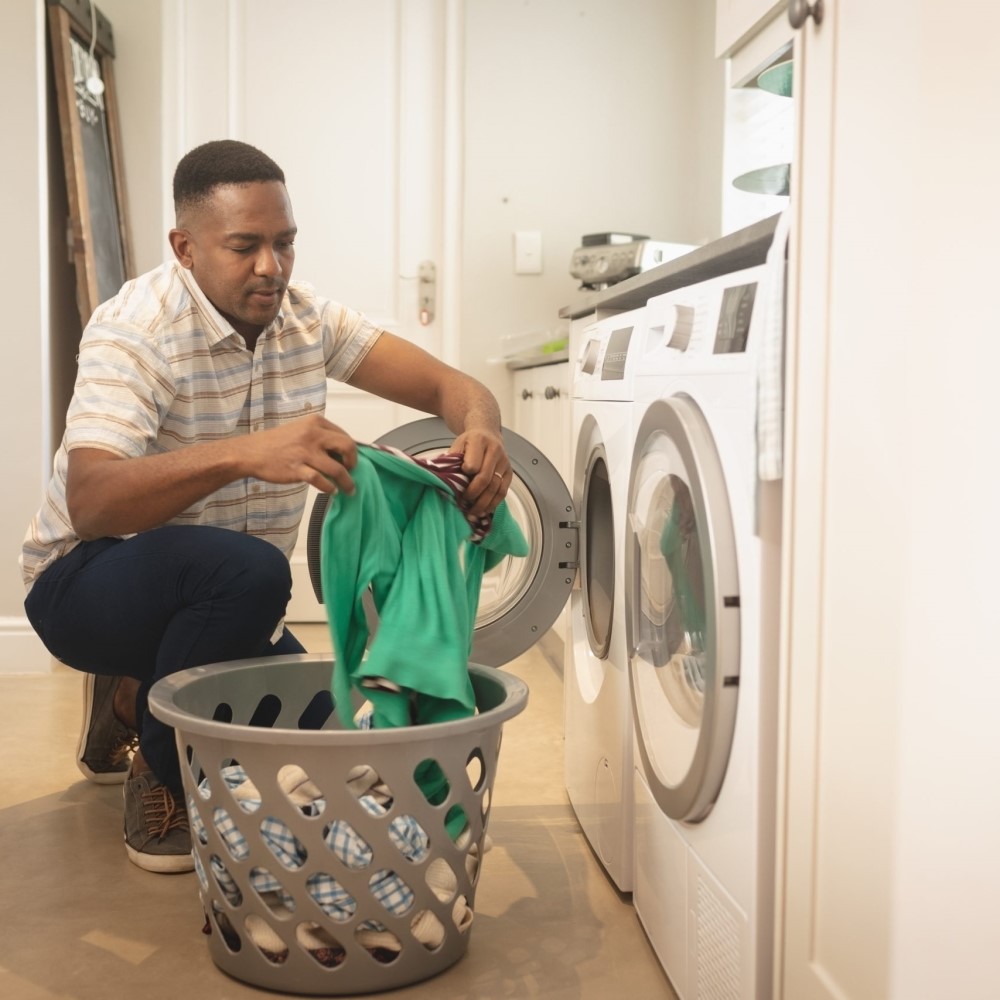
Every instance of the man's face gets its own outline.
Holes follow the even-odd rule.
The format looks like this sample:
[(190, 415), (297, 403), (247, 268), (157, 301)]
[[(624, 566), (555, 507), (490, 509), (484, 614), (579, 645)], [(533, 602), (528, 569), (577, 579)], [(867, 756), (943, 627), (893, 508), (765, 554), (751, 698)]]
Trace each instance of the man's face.
[(296, 228), (287, 191), (282, 183), (276, 181), (220, 186), (213, 190), (208, 201), (185, 212), (170, 236), (174, 252), (182, 266), (190, 269), (199, 286), (212, 303), (250, 344), (277, 315), (293, 268)]

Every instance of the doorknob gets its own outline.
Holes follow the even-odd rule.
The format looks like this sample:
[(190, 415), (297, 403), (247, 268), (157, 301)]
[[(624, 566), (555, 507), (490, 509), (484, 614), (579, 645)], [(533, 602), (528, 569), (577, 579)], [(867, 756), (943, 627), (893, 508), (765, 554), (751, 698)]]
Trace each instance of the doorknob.
[(823, 0), (816, 0), (812, 4), (806, 0), (789, 0), (788, 9), (788, 18), (793, 29), (799, 29), (811, 15), (818, 26), (822, 22), (824, 11)]
[(420, 324), (425, 326), (432, 322), (435, 316), (436, 288), (436, 267), (430, 259), (421, 262), (418, 268), (418, 303)]

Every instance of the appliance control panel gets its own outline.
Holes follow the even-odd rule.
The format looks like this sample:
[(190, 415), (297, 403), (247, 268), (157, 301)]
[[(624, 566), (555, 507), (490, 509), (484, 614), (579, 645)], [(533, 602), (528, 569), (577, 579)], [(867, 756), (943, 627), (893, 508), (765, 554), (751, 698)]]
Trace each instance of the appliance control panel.
[(759, 302), (759, 286), (765, 276), (763, 265), (716, 277), (651, 298), (646, 305), (646, 332), (641, 351), (636, 362), (638, 375), (654, 375), (668, 371), (695, 370), (710, 358), (712, 371), (746, 366), (756, 347), (753, 343), (752, 320)]

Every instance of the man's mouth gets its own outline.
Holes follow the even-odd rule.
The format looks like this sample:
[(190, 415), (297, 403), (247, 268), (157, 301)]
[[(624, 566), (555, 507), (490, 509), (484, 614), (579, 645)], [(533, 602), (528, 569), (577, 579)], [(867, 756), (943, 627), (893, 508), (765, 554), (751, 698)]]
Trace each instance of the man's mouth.
[(273, 287), (271, 288), (265, 288), (255, 289), (251, 291), (251, 297), (270, 303), (280, 298), (283, 290), (279, 287)]

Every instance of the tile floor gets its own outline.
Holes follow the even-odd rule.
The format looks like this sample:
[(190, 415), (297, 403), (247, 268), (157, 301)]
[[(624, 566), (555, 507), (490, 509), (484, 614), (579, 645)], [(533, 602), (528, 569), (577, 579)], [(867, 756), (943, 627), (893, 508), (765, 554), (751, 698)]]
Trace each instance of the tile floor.
[[(177, 1000), (184, 997), (230, 1000), (276, 996), (232, 979), (213, 965), (201, 928), (203, 922), (195, 875), (150, 875), (129, 863), (121, 842), (121, 786), (96, 786), (82, 779), (74, 760), (80, 721), (80, 677), (59, 664), (46, 676), (0, 676), (0, 747), (7, 765), (0, 791), (0, 996), (8, 1000)], [(456, 965), (433, 979), (391, 992), (393, 997), (456, 1000), (538, 997), (550, 1000), (602, 1000), (619, 995), (644, 1000), (675, 997), (648, 944), (628, 897), (619, 896), (589, 849), (566, 798), (562, 777), (562, 681), (551, 652), (559, 643), (550, 637), (505, 668), (524, 679), (531, 690), (527, 709), (505, 725), (489, 829), (495, 847), (484, 858), (468, 952)], [(294, 628), (311, 653), (330, 649), (325, 626)]]

